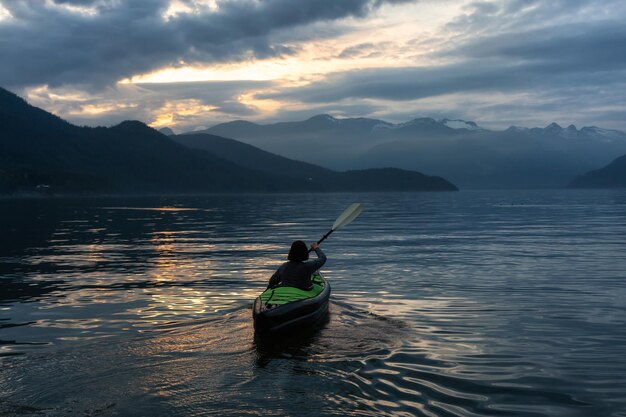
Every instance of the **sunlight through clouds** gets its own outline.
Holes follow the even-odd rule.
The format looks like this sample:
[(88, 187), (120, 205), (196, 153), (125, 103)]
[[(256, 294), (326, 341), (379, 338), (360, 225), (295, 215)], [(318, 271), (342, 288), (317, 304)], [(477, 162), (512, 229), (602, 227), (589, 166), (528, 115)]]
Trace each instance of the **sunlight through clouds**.
[(204, 116), (218, 108), (216, 106), (204, 105), (199, 100), (193, 99), (183, 100), (173, 102), (168, 102), (155, 112), (158, 113), (149, 124), (151, 127), (158, 128), (176, 125), (179, 118), (180, 119), (184, 119), (190, 116)]
[(49, 101), (84, 102), (90, 99), (88, 93), (82, 91), (67, 89), (63, 89), (62, 91), (52, 90), (47, 86), (39, 86), (34, 88), (29, 89), (26, 96), (29, 100), (34, 102)]
[[(399, 11), (394, 8), (389, 8), (370, 19), (365, 27), (358, 20), (350, 19), (344, 24), (348, 29), (343, 35), (326, 38), (321, 36), (299, 44), (296, 55), (266, 59), (252, 59), (232, 63), (203, 65), (199, 63), (189, 64), (182, 62), (175, 67), (160, 68), (147, 73), (137, 74), (120, 82), (125, 83), (153, 83), (252, 80), (279, 80), (286, 86), (320, 80), (325, 73), (363, 68), (396, 67), (414, 64), (416, 59), (427, 62), (419, 57), (428, 53), (430, 48), (414, 44), (416, 39), (427, 37), (426, 30), (433, 30), (447, 18), (455, 15), (453, 7), (448, 7), (445, 14), (438, 7), (428, 4), (420, 10), (418, 5), (406, 5)], [(166, 14), (172, 16), (178, 13), (194, 13), (194, 9), (187, 2), (173, 1)], [(217, 2), (205, 2), (213, 5), (217, 9)]]
[(260, 112), (266, 116), (276, 115), (285, 105), (285, 103), (279, 101), (267, 99), (261, 100), (256, 99), (256, 95), (253, 93), (248, 94), (242, 94), (237, 98), (240, 103), (249, 108), (253, 108)]
[(112, 111), (127, 110), (137, 108), (139, 105), (135, 103), (130, 104), (120, 103), (102, 103), (100, 104), (91, 104), (80, 106), (79, 109), (74, 112), (74, 114), (99, 115), (114, 112)]
[(98, 15), (98, 10), (95, 6), (90, 7), (85, 5), (78, 5), (67, 3), (60, 3), (53, 0), (45, 0), (45, 4), (50, 8), (55, 8), (63, 10), (68, 12), (77, 14), (88, 17), (94, 16)]
[(0, 2), (0, 22), (5, 21), (11, 20), (13, 17), (9, 10), (7, 10)]
[(165, 22), (184, 14), (196, 14), (205, 11), (216, 12), (219, 8), (218, 0), (172, 0), (169, 4), (167, 10), (162, 15)]

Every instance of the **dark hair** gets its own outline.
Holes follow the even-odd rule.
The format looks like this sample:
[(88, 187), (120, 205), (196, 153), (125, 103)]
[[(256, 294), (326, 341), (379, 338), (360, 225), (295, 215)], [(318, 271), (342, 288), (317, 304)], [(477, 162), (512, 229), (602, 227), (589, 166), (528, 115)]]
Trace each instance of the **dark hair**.
[(292, 243), (291, 248), (288, 255), (288, 260), (297, 262), (301, 262), (306, 260), (309, 258), (308, 249), (305, 243), (301, 240), (297, 240)]

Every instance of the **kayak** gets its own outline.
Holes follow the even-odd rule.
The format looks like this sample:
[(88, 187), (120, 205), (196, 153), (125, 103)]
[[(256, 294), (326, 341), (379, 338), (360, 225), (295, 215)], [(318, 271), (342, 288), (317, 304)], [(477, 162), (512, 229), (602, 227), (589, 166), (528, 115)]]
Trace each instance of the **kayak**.
[(265, 290), (254, 302), (253, 310), (254, 328), (259, 333), (274, 333), (287, 332), (299, 328), (310, 326), (326, 315), (331, 289), (328, 281), (317, 271), (312, 277), (313, 287), (309, 291), (291, 287), (278, 287)]

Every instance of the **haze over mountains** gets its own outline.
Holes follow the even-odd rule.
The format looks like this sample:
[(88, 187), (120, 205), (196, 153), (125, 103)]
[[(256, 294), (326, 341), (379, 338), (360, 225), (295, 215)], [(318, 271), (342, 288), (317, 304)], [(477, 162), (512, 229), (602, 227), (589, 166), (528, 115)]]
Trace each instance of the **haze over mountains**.
[(617, 157), (626, 154), (626, 132), (603, 129), (594, 126), (578, 129), (572, 125), (564, 128), (555, 123), (543, 128), (526, 128), (513, 126), (503, 131), (494, 131), (482, 128), (475, 123), (461, 120), (418, 118), (405, 123), (393, 124), (382, 120), (363, 118), (338, 119), (328, 115), (321, 115), (299, 122), (286, 122), (264, 125), (240, 120), (216, 125), (202, 132), (233, 138), (284, 156), (340, 170), (390, 166), (421, 171), (447, 178), (462, 188), (549, 188), (566, 186), (577, 176), (605, 165)]
[[(0, 87), (0, 193), (9, 194), (30, 192), (43, 189), (53, 193), (118, 193), (133, 194), (156, 193), (237, 192), (365, 191), (432, 191), (457, 190), (454, 185), (443, 179), (398, 169), (337, 172), (286, 159), (228, 139), (218, 138), (230, 146), (246, 147), (251, 159), (235, 161), (204, 150), (190, 148), (179, 143), (138, 121), (127, 121), (110, 128), (92, 128), (75, 126), (41, 109), (32, 106), (14, 94)], [(273, 162), (272, 169), (262, 169), (267, 157)], [(279, 166), (289, 166), (294, 172), (281, 172)]]

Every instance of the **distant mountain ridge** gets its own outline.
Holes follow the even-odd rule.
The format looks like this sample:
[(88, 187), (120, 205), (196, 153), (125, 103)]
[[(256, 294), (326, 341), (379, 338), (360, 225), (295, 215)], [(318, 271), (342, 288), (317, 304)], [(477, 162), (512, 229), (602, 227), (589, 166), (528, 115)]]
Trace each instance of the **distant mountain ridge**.
[(571, 182), (569, 186), (571, 188), (626, 188), (626, 154), (616, 159), (606, 166), (600, 169), (588, 172), (578, 177)]
[[(261, 161), (247, 160), (242, 165), (207, 151), (188, 147), (138, 121), (127, 121), (110, 128), (99, 127), (95, 128), (75, 126), (41, 109), (32, 106), (15, 94), (0, 88), (0, 194), (12, 194), (44, 190), (51, 193), (116, 193), (133, 194), (156, 193), (241, 192), (356, 191), (384, 191), (393, 190), (430, 191), (456, 190), (455, 186), (443, 179), (403, 170), (377, 170), (376, 181), (371, 181), (371, 170), (346, 175), (292, 161), (293, 169), (327, 171), (336, 181), (328, 183), (322, 181), (312, 182), (307, 178), (291, 176), (277, 170), (272, 171), (264, 170)], [(250, 146), (221, 138), (239, 149)]]
[(573, 125), (564, 128), (554, 122), (544, 128), (526, 128), (513, 126), (501, 131), (488, 130), (471, 121), (446, 119), (417, 118), (404, 123), (390, 123), (380, 119), (354, 118), (339, 119), (328, 115), (319, 115), (299, 122), (283, 122), (264, 125), (241, 120), (219, 124), (201, 132), (229, 137), (286, 157), (326, 166), (338, 170), (359, 169), (367, 167), (394, 167), (425, 172), (449, 179), (463, 188), (531, 188), (564, 187), (575, 177), (604, 165), (626, 152), (626, 132), (590, 126), (578, 129)]
[(362, 191), (390, 190), (395, 191), (409, 191), (418, 188), (427, 191), (454, 191), (458, 190), (455, 186), (442, 178), (428, 176), (421, 173), (392, 168), (385, 168), (339, 172), (311, 164), (283, 157), (235, 140), (208, 134), (173, 135), (175, 141), (189, 147), (208, 151), (224, 159), (246, 168), (253, 168), (266, 174), (276, 176), (284, 176), (297, 181), (305, 181), (309, 190), (339, 191), (348, 189)]
[(262, 150), (253, 146), (236, 140), (209, 134), (185, 134), (183, 135), (173, 135), (172, 139), (178, 143), (188, 147), (207, 151), (215, 155), (244, 167), (254, 167), (260, 171), (275, 175), (283, 175), (290, 178), (305, 180), (313, 179), (326, 180), (338, 172), (315, 165), (290, 159)]

